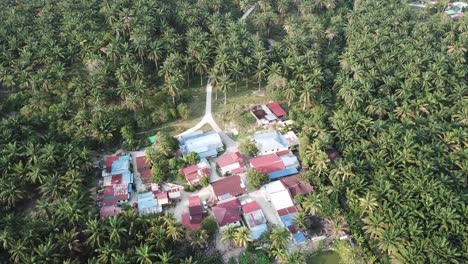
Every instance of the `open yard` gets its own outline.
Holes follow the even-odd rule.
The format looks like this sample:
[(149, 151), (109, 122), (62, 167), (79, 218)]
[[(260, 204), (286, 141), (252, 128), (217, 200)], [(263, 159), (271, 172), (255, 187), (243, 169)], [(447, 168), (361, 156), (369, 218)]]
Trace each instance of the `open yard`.
[(269, 102), (270, 100), (268, 96), (264, 94), (264, 89), (261, 90), (262, 97), (258, 95), (257, 92), (258, 87), (255, 83), (251, 83), (248, 88), (245, 88), (245, 84), (240, 83), (237, 93), (234, 88), (227, 94), (227, 104), (224, 104), (224, 95), (222, 92), (218, 92), (218, 98), (216, 101), (215, 91), (213, 97), (213, 104), (212, 108), (213, 112), (213, 117), (221, 128), (225, 130), (229, 130), (233, 128), (237, 129), (240, 134), (240, 137), (250, 134), (259, 129), (253, 116), (249, 111), (249, 108), (254, 105)]
[[(234, 86), (227, 96), (227, 104), (224, 104), (224, 95), (221, 91), (217, 91), (213, 87), (212, 114), (214, 119), (222, 130), (229, 130), (235, 127), (239, 132), (241, 137), (246, 134), (250, 134), (259, 128), (255, 124), (255, 119), (248, 111), (249, 107), (255, 104), (265, 103), (271, 100), (265, 95), (259, 96), (257, 93), (258, 86), (254, 83), (250, 83), (246, 89), (244, 82), (239, 82), (239, 86), (236, 92)], [(169, 122), (159, 127), (144, 132), (145, 136), (149, 136), (162, 130), (172, 134), (178, 134), (192, 127), (200, 121), (204, 115), (206, 98), (206, 82), (200, 87), (198, 82), (197, 85), (192, 87), (181, 94), (181, 100), (186, 101), (189, 111), (189, 117), (185, 120), (180, 119), (175, 121)], [(210, 129), (210, 125), (206, 125), (201, 129), (206, 130)], [(238, 139), (234, 135), (233, 139)], [(264, 88), (261, 94), (264, 93)]]

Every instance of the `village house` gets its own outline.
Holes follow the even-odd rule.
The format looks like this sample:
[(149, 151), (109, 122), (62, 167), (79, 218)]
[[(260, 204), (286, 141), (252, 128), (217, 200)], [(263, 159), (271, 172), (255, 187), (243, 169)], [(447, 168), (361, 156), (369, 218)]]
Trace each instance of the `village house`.
[(131, 162), (132, 159), (130, 154), (125, 154), (127, 155), (117, 156), (110, 156), (106, 158), (106, 165), (105, 169), (102, 173), (103, 178), (104, 177), (119, 174), (124, 173), (130, 170), (130, 166)]
[(258, 124), (263, 125), (267, 125), (274, 122), (279, 121), (284, 121), (286, 118), (287, 113), (286, 112), (277, 102), (270, 102), (272, 103), (257, 105), (253, 107), (252, 107), (250, 111), (252, 114), (256, 119)]
[(200, 158), (216, 157), (220, 151), (224, 151), (224, 146), (220, 136), (217, 132), (213, 131), (204, 132), (202, 131), (196, 131), (186, 135), (182, 135), (179, 140), (180, 144), (180, 149), (183, 155), (188, 155), (188, 153), (193, 152), (197, 153)]
[(299, 139), (297, 135), (292, 131), (288, 131), (287, 133), (283, 135), (283, 136), (288, 144), (290, 148), (291, 148), (298, 145), (299, 143)]
[(190, 229), (197, 230), (201, 227), (201, 222), (203, 218), (203, 211), (201, 202), (200, 197), (196, 195), (193, 195), (189, 197), (189, 212), (187, 213), (182, 214), (181, 219), (183, 225)]
[(274, 102), (272, 102), (265, 105), (270, 109), (270, 110), (277, 118), (279, 120), (284, 121), (286, 118), (287, 113), (286, 112), (279, 104), (280, 103)]
[[(134, 175), (130, 171), (131, 158), (130, 154), (119, 156), (108, 156), (105, 161), (106, 165), (102, 172), (102, 180), (98, 181), (101, 189), (98, 192), (99, 205), (105, 207), (120, 205), (127, 202), (131, 197), (132, 191), (132, 187), (134, 180)], [(105, 209), (102, 214), (106, 215), (110, 213), (111, 209)]]
[(217, 221), (219, 227), (221, 231), (226, 229), (229, 226), (239, 227), (241, 224), (240, 218), (241, 206), (240, 201), (235, 197), (233, 197), (219, 202), (214, 206), (212, 207), (212, 211)]
[(133, 174), (129, 171), (125, 171), (125, 172), (118, 174), (103, 177), (102, 184), (104, 186), (109, 186), (117, 184), (125, 184), (130, 185), (133, 183), (134, 179)]
[(290, 176), (267, 184), (262, 187), (262, 191), (267, 201), (271, 202), (273, 207), (276, 211), (284, 227), (288, 229), (292, 235), (293, 239), (296, 243), (301, 243), (305, 241), (305, 236), (294, 223), (294, 216), (298, 213), (298, 209), (294, 199), (295, 196), (299, 194), (306, 195), (314, 190), (310, 184), (300, 182), (297, 178), (297, 176)]
[(154, 195), (159, 205), (162, 206), (168, 205), (170, 204), (170, 200), (169, 197), (168, 192), (153, 192)]
[(137, 170), (140, 175), (140, 179), (141, 178), (143, 182), (148, 182), (150, 179), (152, 174), (151, 171), (152, 167), (150, 163), (147, 161), (146, 156), (139, 156), (141, 157), (136, 157), (136, 164)]
[(259, 205), (256, 201), (246, 201), (242, 203), (242, 211), (243, 217), (247, 225), (251, 231), (250, 237), (255, 240), (259, 238), (260, 236), (268, 231), (267, 221), (264, 215), (262, 210)]
[(232, 175), (242, 173), (246, 171), (246, 168), (244, 164), (244, 159), (240, 152), (235, 152), (233, 153), (227, 153), (219, 157), (217, 161), (216, 161), (222, 175)]
[(158, 203), (158, 202), (154, 196), (153, 192), (147, 192), (143, 193), (138, 194), (138, 207), (139, 215), (142, 216), (142, 215), (158, 213), (162, 212), (162, 207)]
[(183, 169), (182, 170), (181, 172), (185, 177), (189, 185), (195, 186), (199, 186), (199, 182), (202, 177), (209, 177), (209, 176), (211, 172), (211, 168), (208, 162), (205, 158), (202, 158), (199, 163), (195, 165), (191, 165)]
[(259, 171), (267, 174), (270, 180), (273, 180), (298, 173), (298, 169), (300, 165), (298, 160), (296, 156), (289, 152), (287, 155), (278, 156), (277, 154), (273, 153), (274, 154), (269, 154), (252, 158), (249, 161), (251, 167)]
[(215, 197), (220, 201), (224, 200), (241, 195), (247, 192), (246, 186), (244, 182), (240, 176), (236, 175), (223, 178), (215, 181), (210, 184), (211, 190)]
[(255, 133), (253, 141), (257, 148), (259, 155), (265, 155), (274, 153), (280, 155), (288, 154), (290, 151), (290, 147), (289, 143), (284, 136), (275, 131), (261, 131)]
[(102, 194), (102, 197), (101, 202), (102, 206), (112, 206), (125, 203), (130, 199), (132, 190), (131, 185), (125, 184), (113, 184), (115, 185), (105, 186), (102, 190), (98, 192), (98, 194)]

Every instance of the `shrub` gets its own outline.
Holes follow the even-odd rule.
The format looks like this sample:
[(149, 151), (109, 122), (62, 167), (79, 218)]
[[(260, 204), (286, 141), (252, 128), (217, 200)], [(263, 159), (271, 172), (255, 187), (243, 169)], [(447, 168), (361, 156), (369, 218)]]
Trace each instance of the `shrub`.
[(209, 185), (210, 183), (210, 181), (208, 177), (206, 176), (203, 177), (202, 176), (199, 182), (201, 186), (205, 187)]
[(260, 172), (254, 169), (250, 169), (247, 173), (247, 180), (252, 188), (257, 189), (258, 189), (263, 185), (269, 182), (268, 174)]
[(201, 224), (202, 228), (207, 231), (207, 232), (210, 237), (214, 235), (218, 229), (218, 226), (215, 218), (211, 216), (206, 218), (201, 222)]
[(190, 114), (190, 112), (187, 105), (183, 103), (177, 106), (177, 111), (179, 115), (183, 120), (187, 120), (189, 118)]
[(246, 140), (241, 143), (239, 148), (241, 153), (249, 157), (254, 156), (257, 152), (258, 151), (256, 145), (251, 142), (247, 140)]
[(185, 163), (190, 165), (197, 164), (200, 160), (200, 158), (198, 154), (194, 152), (190, 152), (189, 154), (183, 157), (183, 159)]

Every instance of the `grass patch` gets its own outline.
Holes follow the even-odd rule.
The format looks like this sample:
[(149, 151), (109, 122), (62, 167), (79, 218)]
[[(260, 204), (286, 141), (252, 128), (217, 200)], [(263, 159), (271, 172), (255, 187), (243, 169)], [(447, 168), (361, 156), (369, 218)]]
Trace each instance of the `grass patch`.
[(212, 113), (215, 120), (222, 129), (229, 129), (234, 127), (240, 132), (236, 139), (243, 138), (246, 134), (250, 134), (257, 129), (256, 121), (253, 115), (249, 112), (249, 108), (254, 105), (268, 102), (271, 99), (267, 96), (258, 96), (256, 93), (258, 87), (255, 83), (251, 83), (247, 89), (243, 84), (237, 91), (231, 90), (227, 96), (227, 104), (224, 104), (224, 95), (222, 92), (218, 92), (218, 98), (216, 101), (214, 93), (213, 97)]

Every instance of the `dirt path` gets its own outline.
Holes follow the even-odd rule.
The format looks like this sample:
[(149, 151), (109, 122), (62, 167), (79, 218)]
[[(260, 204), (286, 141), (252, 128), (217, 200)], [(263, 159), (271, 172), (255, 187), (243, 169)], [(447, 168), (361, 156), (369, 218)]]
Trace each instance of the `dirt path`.
[[(208, 80), (206, 87), (206, 94), (205, 113), (202, 119), (196, 125), (180, 134), (178, 136), (189, 134), (201, 129), (205, 124), (209, 124), (214, 130), (220, 134), (222, 140), (226, 147), (226, 151), (229, 152), (236, 151), (238, 146), (237, 142), (228, 137), (221, 129), (213, 118), (212, 113), (212, 92), (213, 88), (210, 80)], [(244, 13), (240, 20), (245, 20), (252, 12), (256, 7), (256, 3)]]

